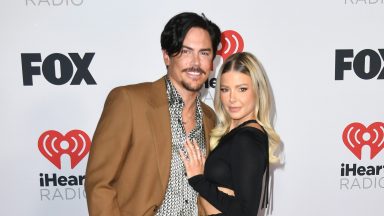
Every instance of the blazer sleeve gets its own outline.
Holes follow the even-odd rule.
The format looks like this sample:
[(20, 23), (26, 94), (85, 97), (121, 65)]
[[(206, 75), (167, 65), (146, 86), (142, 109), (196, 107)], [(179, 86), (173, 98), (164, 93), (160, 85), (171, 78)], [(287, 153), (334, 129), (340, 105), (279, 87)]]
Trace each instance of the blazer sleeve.
[(120, 216), (120, 211), (117, 200), (117, 192), (113, 186), (113, 184), (119, 174), (122, 166), (122, 162), (126, 156), (129, 146), (132, 128), (132, 122), (130, 121), (131, 109), (130, 99), (127, 91), (123, 87), (119, 87), (112, 90), (107, 97), (102, 114), (98, 123), (93, 139), (91, 147), (86, 172), (85, 187), (87, 198), (88, 210), (90, 216)]
[(190, 185), (203, 197), (220, 211), (226, 215), (232, 216), (249, 216), (258, 214), (260, 200), (262, 188), (263, 177), (266, 166), (266, 159), (267, 153), (265, 147), (266, 146), (264, 135), (256, 133), (250, 130), (244, 129), (237, 134), (235, 138), (236, 142), (233, 146), (230, 157), (231, 174), (233, 178), (235, 196), (228, 195), (218, 190), (217, 185), (210, 182), (202, 175), (193, 176), (189, 180)]

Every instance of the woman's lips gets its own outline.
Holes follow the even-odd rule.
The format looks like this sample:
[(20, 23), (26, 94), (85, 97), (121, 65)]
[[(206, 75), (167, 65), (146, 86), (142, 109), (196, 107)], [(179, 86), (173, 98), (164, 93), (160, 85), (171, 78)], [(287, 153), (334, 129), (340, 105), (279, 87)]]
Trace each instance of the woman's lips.
[(231, 112), (237, 112), (242, 108), (240, 107), (228, 107), (228, 110)]

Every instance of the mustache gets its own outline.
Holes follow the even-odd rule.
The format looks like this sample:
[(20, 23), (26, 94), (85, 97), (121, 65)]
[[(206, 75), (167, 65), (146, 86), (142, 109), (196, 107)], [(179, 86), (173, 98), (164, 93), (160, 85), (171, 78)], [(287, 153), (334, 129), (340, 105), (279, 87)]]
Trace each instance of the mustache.
[(202, 69), (199, 67), (189, 67), (191, 68), (186, 68), (181, 71), (184, 72), (197, 72), (205, 74), (207, 73)]

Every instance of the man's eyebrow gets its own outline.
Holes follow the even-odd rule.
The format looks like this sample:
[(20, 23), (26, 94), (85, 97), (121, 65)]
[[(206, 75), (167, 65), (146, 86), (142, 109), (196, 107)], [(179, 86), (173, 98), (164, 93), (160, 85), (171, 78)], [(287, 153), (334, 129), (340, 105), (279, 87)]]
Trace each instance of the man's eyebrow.
[(199, 50), (201, 51), (212, 51), (212, 49), (210, 48), (205, 48), (203, 49)]
[[(205, 48), (203, 49), (198, 50), (200, 51), (212, 51), (212, 49), (210, 48)], [(182, 48), (185, 48), (189, 50), (194, 50), (194, 49), (188, 46), (183, 45)]]
[(193, 48), (183, 45), (182, 48), (187, 48), (185, 49), (193, 50)]

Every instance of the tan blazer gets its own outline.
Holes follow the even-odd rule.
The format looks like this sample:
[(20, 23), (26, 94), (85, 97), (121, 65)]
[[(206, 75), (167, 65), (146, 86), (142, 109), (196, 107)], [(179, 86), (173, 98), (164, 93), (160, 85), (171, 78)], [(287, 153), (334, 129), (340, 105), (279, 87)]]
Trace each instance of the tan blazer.
[[(103, 111), (94, 135), (86, 171), (85, 189), (86, 189), (88, 208), (90, 216), (144, 216), (154, 215), (164, 198), (170, 172), (171, 150), (171, 138), (170, 119), (164, 77), (152, 83), (144, 83), (115, 88), (110, 92), (105, 103)], [(203, 117), (206, 146), (208, 147), (208, 136), (214, 125), (215, 117), (213, 111), (206, 105), (202, 103)]]

